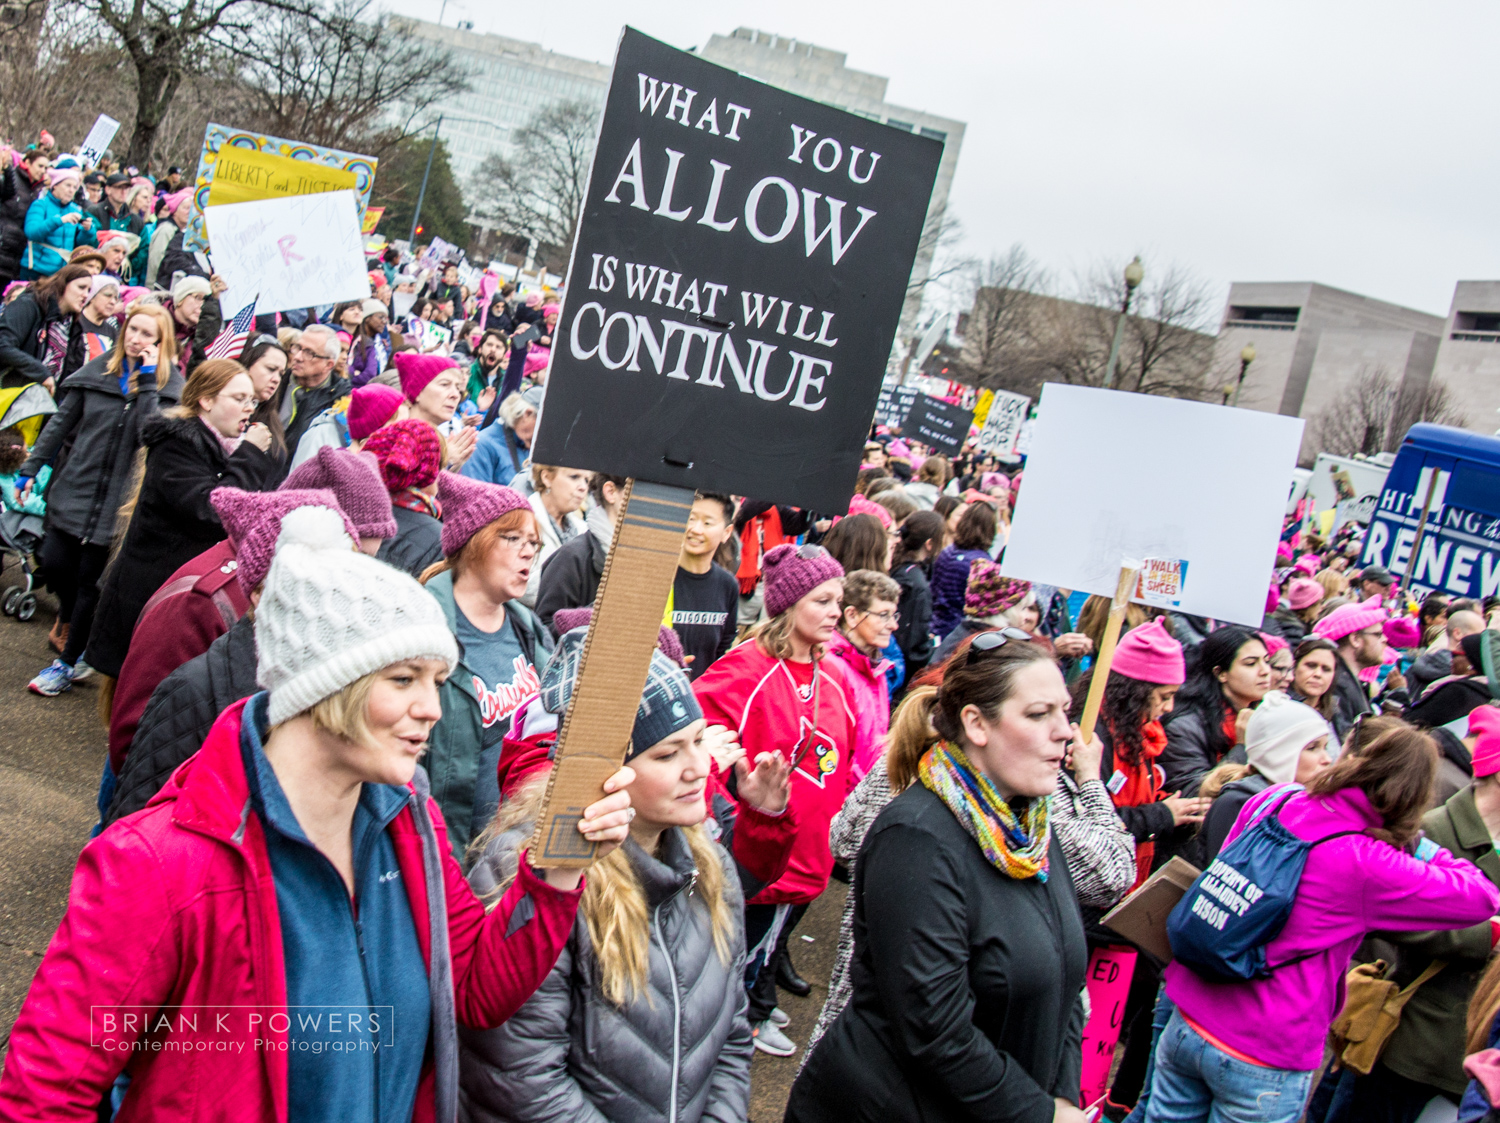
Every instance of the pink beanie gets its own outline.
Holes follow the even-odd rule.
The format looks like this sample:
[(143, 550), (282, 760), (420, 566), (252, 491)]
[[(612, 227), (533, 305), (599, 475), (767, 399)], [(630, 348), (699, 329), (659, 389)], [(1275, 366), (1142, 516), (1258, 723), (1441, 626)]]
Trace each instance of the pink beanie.
[(176, 192), (165, 196), (164, 201), (168, 215), (173, 214), (181, 204), (193, 194), (193, 189), (190, 185), (182, 188)]
[(1166, 631), (1164, 618), (1159, 617), (1146, 624), (1134, 628), (1121, 637), (1116, 648), (1111, 670), (1126, 677), (1159, 685), (1182, 685), (1185, 681), (1185, 664), (1182, 645)]
[(1260, 632), (1257, 633), (1265, 645), (1269, 656), (1274, 656), (1277, 652), (1289, 648), (1289, 643), (1284, 637), (1272, 633)]
[(234, 487), (220, 487), (211, 492), (210, 501), (229, 537), (236, 545), (237, 568), (236, 577), (247, 596), (263, 582), (269, 569), (281, 528), (281, 518), (294, 509), (306, 506), (323, 506), (338, 513), (343, 519), (351, 540), (358, 540), (356, 529), (341, 509), (333, 492), (327, 489), (284, 489), (271, 492), (248, 492)]
[(772, 617), (778, 616), (819, 585), (829, 580), (840, 579), (845, 575), (842, 565), (825, 549), (819, 546), (799, 546), (783, 544), (767, 552), (762, 560), (765, 579), (764, 601), (767, 614)]
[(851, 498), (848, 514), (851, 516), (863, 514), (872, 516), (878, 519), (886, 530), (892, 529), (894, 522), (890, 512), (884, 507), (868, 499), (862, 495), (856, 495)]
[(1321, 556), (1314, 554), (1304, 554), (1295, 562), (1295, 567), (1302, 570), (1310, 575), (1315, 574), (1321, 567)]
[(527, 500), (511, 488), (480, 481), (444, 471), (439, 474), (438, 498), (443, 508), (441, 544), (445, 556), (450, 558), (457, 554), (475, 533), (510, 512), (531, 509)]
[(1472, 752), (1473, 776), (1478, 779), (1500, 772), (1500, 709), (1487, 704), (1476, 707), (1468, 716), (1469, 735), (1476, 737)]
[(1283, 541), (1279, 541), (1277, 546), (1276, 555), (1278, 563), (1285, 564), (1290, 564), (1293, 559), (1293, 551), (1290, 543)]
[(1385, 624), (1384, 631), (1388, 643), (1397, 648), (1413, 648), (1421, 645), (1421, 634), (1417, 621), (1409, 617), (1403, 616), (1388, 620)]
[(422, 354), (411, 350), (395, 353), (392, 360), (398, 371), (402, 392), (408, 401), (414, 401), (432, 380), (441, 372), (459, 365), (450, 357), (434, 354)]
[(1310, 577), (1300, 576), (1293, 579), (1287, 587), (1287, 598), (1290, 608), (1294, 610), (1301, 610), (1316, 604), (1324, 598), (1326, 592), (1323, 586)]
[(1264, 611), (1267, 614), (1274, 612), (1279, 606), (1280, 600), (1280, 593), (1278, 585), (1273, 581), (1269, 587), (1266, 601)]
[(346, 414), (350, 436), (354, 440), (363, 441), (391, 419), (403, 401), (402, 393), (393, 387), (379, 383), (371, 383), (353, 390)]
[(1315, 623), (1312, 629), (1314, 634), (1336, 643), (1344, 637), (1376, 624), (1383, 624), (1387, 618), (1387, 613), (1378, 597), (1373, 597), (1363, 602), (1343, 605)]
[(408, 419), (385, 426), (373, 433), (363, 450), (376, 456), (388, 491), (394, 495), (411, 488), (426, 488), (435, 481), (441, 468), (441, 447), (437, 432), (428, 423), (415, 419)]
[(388, 539), (398, 534), (389, 496), (376, 457), (371, 454), (322, 445), (313, 457), (291, 472), (282, 486), (286, 489), (299, 488), (329, 488), (362, 537)]

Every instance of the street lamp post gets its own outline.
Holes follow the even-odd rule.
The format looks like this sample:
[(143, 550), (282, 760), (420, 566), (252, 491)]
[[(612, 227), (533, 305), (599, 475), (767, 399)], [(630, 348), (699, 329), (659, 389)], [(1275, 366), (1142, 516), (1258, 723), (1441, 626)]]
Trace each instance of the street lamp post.
[(1124, 271), (1124, 277), (1126, 288), (1105, 372), (1103, 387), (1108, 388), (1112, 386), (1122, 345), (1125, 325), (1134, 291), (1140, 284), (1145, 273), (1138, 255), (1127, 266)]
[(437, 119), (432, 142), (429, 151), (416, 205), (413, 216), (409, 241), (411, 245), (415, 248), (418, 225), (438, 141), (441, 127), (444, 118), (441, 114)]
[(1237, 408), (1240, 394), (1248, 368), (1256, 357), (1256, 351), (1253, 345), (1246, 343), (1240, 354), (1241, 365), (1233, 396), (1232, 407)]

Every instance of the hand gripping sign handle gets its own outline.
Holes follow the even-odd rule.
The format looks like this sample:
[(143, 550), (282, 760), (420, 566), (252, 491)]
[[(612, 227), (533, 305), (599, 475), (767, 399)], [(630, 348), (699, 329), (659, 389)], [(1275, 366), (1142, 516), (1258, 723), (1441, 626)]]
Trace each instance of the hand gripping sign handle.
[(576, 830), (584, 808), (601, 798), (603, 783), (624, 761), (666, 605), (676, 573), (682, 542), (694, 498), (693, 490), (634, 480), (627, 483), (625, 501), (605, 564), (583, 653), (579, 676), (560, 729), (554, 763), (548, 777), (544, 803), (529, 847), (532, 865), (547, 868), (583, 868), (593, 863), (596, 847)]
[(1141, 562), (1126, 558), (1122, 564), (1116, 589), (1101, 642), (1092, 667), (1090, 685), (1080, 725), (1081, 738), (1085, 744), (1092, 739), (1115, 650), (1124, 618), (1139, 576)]

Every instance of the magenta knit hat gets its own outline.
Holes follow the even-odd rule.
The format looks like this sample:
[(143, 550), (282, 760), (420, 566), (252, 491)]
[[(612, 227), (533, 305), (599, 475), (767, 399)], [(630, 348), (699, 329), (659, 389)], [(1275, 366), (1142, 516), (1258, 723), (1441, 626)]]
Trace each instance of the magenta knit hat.
[(1287, 588), (1287, 600), (1291, 609), (1300, 610), (1318, 603), (1326, 594), (1324, 587), (1311, 577), (1297, 577), (1292, 580)]
[(428, 423), (415, 419), (408, 419), (379, 428), (365, 444), (364, 450), (377, 458), (387, 490), (394, 495), (411, 488), (425, 488), (435, 481), (441, 468), (441, 446), (437, 432)]
[(966, 585), (964, 612), (966, 616), (984, 618), (994, 616), (1020, 603), (1032, 589), (1029, 582), (1015, 580), (1002, 576), (1000, 566), (985, 557), (972, 561)]
[(193, 194), (193, 185), (188, 185), (171, 194), (164, 196), (164, 202), (169, 215), (174, 213), (179, 206)]
[(346, 415), (350, 436), (353, 440), (364, 441), (390, 420), (404, 400), (402, 393), (393, 387), (378, 383), (371, 383), (356, 389), (352, 392)]
[(325, 488), (311, 489), (283, 489), (271, 492), (248, 492), (234, 487), (220, 487), (211, 492), (210, 501), (230, 538), (236, 545), (237, 568), (236, 577), (247, 596), (263, 582), (268, 571), (280, 532), (282, 517), (294, 509), (305, 506), (323, 506), (338, 513), (343, 520), (351, 539), (358, 540), (356, 529), (342, 510), (333, 491)]
[(291, 472), (282, 485), (283, 489), (306, 488), (328, 488), (334, 493), (339, 504), (362, 537), (387, 539), (397, 536), (398, 528), (393, 515), (390, 499), (375, 455), (322, 445), (315, 455)]
[(1421, 645), (1421, 633), (1417, 620), (1404, 616), (1387, 620), (1384, 626), (1384, 633), (1389, 644), (1398, 648), (1413, 648)]
[(1282, 636), (1266, 632), (1257, 632), (1267, 650), (1268, 657), (1274, 656), (1277, 652), (1290, 647), (1288, 641)]
[(1164, 618), (1159, 617), (1146, 624), (1133, 628), (1118, 640), (1111, 671), (1129, 678), (1159, 685), (1182, 685), (1185, 681), (1185, 664), (1182, 645), (1167, 632)]
[(1388, 614), (1377, 596), (1362, 603), (1346, 604), (1314, 623), (1312, 630), (1314, 634), (1334, 642), (1376, 624), (1384, 624)]
[(511, 488), (472, 479), (443, 470), (439, 475), (438, 497), (443, 509), (441, 544), (445, 556), (451, 558), (482, 528), (512, 511), (531, 510), (527, 500)]
[(827, 550), (819, 546), (798, 546), (783, 544), (766, 553), (763, 559), (763, 571), (765, 575), (764, 603), (768, 616), (777, 617), (821, 583), (844, 577), (843, 567)]
[(414, 401), (432, 380), (442, 371), (457, 367), (457, 362), (450, 357), (434, 354), (422, 354), (412, 350), (395, 353), (391, 360), (398, 370), (402, 392), (407, 401)]
[(1295, 567), (1302, 570), (1310, 575), (1315, 574), (1321, 567), (1321, 556), (1314, 554), (1303, 554), (1295, 563)]

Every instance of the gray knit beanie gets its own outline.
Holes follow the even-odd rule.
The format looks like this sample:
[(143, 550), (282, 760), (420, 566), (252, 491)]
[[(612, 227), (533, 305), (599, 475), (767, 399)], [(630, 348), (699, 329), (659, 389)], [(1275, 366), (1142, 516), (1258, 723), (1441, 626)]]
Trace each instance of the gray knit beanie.
[(438, 601), (407, 574), (356, 551), (340, 516), (327, 508), (304, 506), (290, 512), (281, 519), (282, 528), (255, 616), (258, 684), (270, 691), (268, 719), (273, 726), (304, 712), (368, 674), (406, 659), (422, 657), (445, 660), (451, 672), (457, 661), (457, 646)]
[[(658, 648), (652, 650), (652, 659), (633, 727), (627, 760), (704, 716), (685, 672)], [(550, 713), (562, 715), (569, 705), (581, 666), (587, 628), (578, 628), (563, 634), (541, 675), (540, 698), (544, 708)]]

